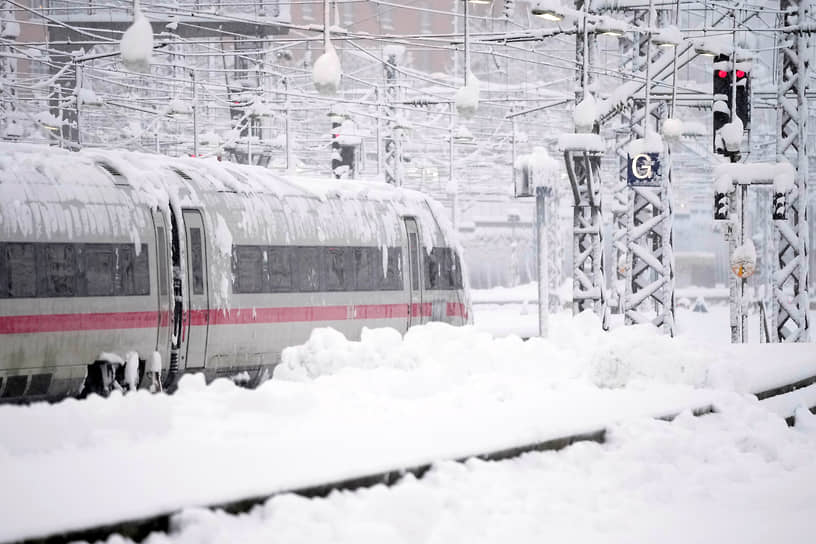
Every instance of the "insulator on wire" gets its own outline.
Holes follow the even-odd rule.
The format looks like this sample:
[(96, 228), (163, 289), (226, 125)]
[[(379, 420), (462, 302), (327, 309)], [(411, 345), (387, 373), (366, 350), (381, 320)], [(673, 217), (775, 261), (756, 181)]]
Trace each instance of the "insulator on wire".
[(772, 220), (784, 220), (787, 218), (786, 214), (787, 202), (786, 193), (782, 192), (774, 192), (773, 199)]
[(504, 0), (504, 17), (510, 21), (513, 17), (515, 9), (515, 0)]

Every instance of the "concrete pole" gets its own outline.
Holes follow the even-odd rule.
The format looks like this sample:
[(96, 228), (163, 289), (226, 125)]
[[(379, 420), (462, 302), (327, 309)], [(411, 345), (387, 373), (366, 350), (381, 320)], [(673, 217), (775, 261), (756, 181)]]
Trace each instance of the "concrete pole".
[(454, 126), (456, 117), (455, 104), (451, 103), (449, 107), (450, 109), (449, 136), (449, 185), (453, 186), (451, 210), (452, 224), (455, 232), (458, 226), (458, 183), (456, 183), (454, 173)]
[[(675, 119), (676, 111), (677, 83), (678, 75), (678, 54), (677, 50), (680, 44), (676, 44), (673, 48), (673, 62), (672, 85), (672, 91), (670, 117)], [(675, 7), (675, 25), (680, 29), (680, 0), (676, 0)]]
[(546, 198), (552, 190), (548, 187), (538, 186), (536, 190), (536, 229), (537, 251), (538, 295), (539, 337), (548, 337), (549, 297), (549, 266), (548, 259), (549, 249), (548, 244), (546, 208)]
[(197, 80), (195, 67), (193, 68), (191, 73), (192, 83), (192, 106), (193, 128), (193, 151), (195, 157), (199, 157), (198, 119), (197, 89)]
[(75, 100), (76, 132), (76, 140), (77, 148), (81, 149), (82, 145), (81, 134), (81, 97), (80, 95), (82, 79), (81, 66), (75, 62), (74, 66), (75, 78), (74, 86)]
[(324, 30), (323, 37), (324, 53), (328, 50), (329, 46), (329, 42), (330, 12), (330, 5), (329, 0), (323, 0), (323, 14)]
[(463, 1), (464, 7), (464, 85), (467, 86), (468, 82), (468, 74), (470, 70), (469, 45), (469, 0)]
[[(645, 70), (645, 86), (644, 123), (644, 138), (648, 135), (650, 112), (650, 100), (651, 78), (651, 58), (652, 44), (647, 42), (647, 54)], [(649, 0), (649, 10), (647, 20), (647, 34), (646, 39), (651, 41), (651, 30), (653, 22), (653, 14), (654, 10), (653, 5), (653, 0)]]
[(292, 138), (291, 129), (292, 131), (291, 114), (288, 87), (288, 80), (284, 77), (281, 82), (285, 93), (284, 104), (284, 122), (285, 144), (285, 156), (286, 170), (290, 171), (294, 170), (294, 163), (292, 143)]

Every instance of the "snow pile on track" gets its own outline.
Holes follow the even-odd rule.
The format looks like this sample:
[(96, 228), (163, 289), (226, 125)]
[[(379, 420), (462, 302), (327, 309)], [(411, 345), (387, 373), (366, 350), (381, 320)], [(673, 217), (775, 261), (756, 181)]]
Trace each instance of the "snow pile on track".
[(292, 544), (322, 542), (358, 544), (362, 542), (417, 543), (480, 543), (535, 542), (611, 543), (658, 542), (669, 544), (740, 542), (760, 544), (771, 540), (794, 544), (812, 543), (816, 472), (816, 430), (788, 430), (782, 422), (752, 403), (741, 401), (723, 407), (723, 413), (703, 418), (682, 415), (672, 423), (652, 420), (631, 421), (611, 427), (606, 444), (579, 443), (561, 452), (532, 453), (504, 462), (440, 463), (420, 481), (410, 476), (391, 488), (380, 486), (355, 492), (332, 493), (328, 498), (311, 500), (291, 495), (275, 497), (245, 515), (236, 516), (192, 508), (174, 517), (170, 535), (152, 535), (146, 544), (217, 542), (267, 543), (273, 540)]
[(409, 330), (404, 338), (391, 329), (364, 330), (360, 341), (350, 341), (333, 329), (316, 329), (304, 345), (287, 348), (273, 376), (277, 379), (303, 381), (362, 370), (401, 371), (412, 374), (411, 378), (457, 383), (481, 373), (505, 372), (517, 375), (528, 375), (552, 386), (564, 380), (580, 380), (597, 387), (616, 388), (644, 382), (651, 382), (744, 391), (744, 382), (738, 378), (743, 373), (738, 366), (724, 359), (720, 353), (710, 347), (703, 348), (682, 340), (668, 338), (649, 325), (620, 328), (609, 332), (603, 332), (594, 313), (586, 312), (575, 319), (562, 314), (554, 317), (550, 339), (533, 338), (525, 342), (516, 337), (495, 338), (472, 327), (454, 327), (440, 323), (432, 323)]
[[(273, 380), (249, 391), (222, 377), (206, 386), (202, 375), (184, 375), (174, 395), (152, 395), (146, 392), (26, 406), (0, 406), (0, 511), (4, 512), (0, 541), (14, 540), (168, 512), (184, 507), (213, 504), (492, 451), (595, 431), (618, 422), (644, 419), (712, 405), (727, 407), (735, 403), (755, 411), (758, 401), (729, 391), (741, 383), (734, 377), (743, 373), (751, 391), (758, 391), (757, 384), (790, 383), (790, 371), (816, 373), (809, 345), (750, 347), (734, 366), (731, 346), (698, 347), (685, 340), (665, 338), (650, 327), (632, 327), (603, 333), (594, 315), (552, 316), (552, 339), (495, 338), (473, 328), (431, 324), (411, 329), (404, 338), (390, 330), (367, 330), (359, 342), (351, 342), (331, 330), (316, 331), (308, 343), (289, 349)], [(605, 465), (603, 449), (593, 450), (594, 465), (569, 459), (587, 451), (583, 445), (560, 456), (541, 457), (559, 468), (544, 480), (564, 477), (559, 489), (581, 504), (590, 499), (563, 487), (576, 478), (611, 486), (619, 482), (615, 467)], [(790, 466), (801, 482), (811, 482), (810, 473), (798, 472), (798, 454), (772, 449), (778, 435), (747, 435), (744, 447), (760, 456), (756, 470), (785, 475), (783, 468)], [(395, 531), (413, 543), (421, 538), (398, 519), (419, 507), (409, 499), (385, 499), (377, 522), (393, 520), (378, 542), (400, 541), (387, 531)], [(321, 541), (321, 506), (331, 503), (301, 501), (302, 512), (281, 520), (306, 541)], [(481, 508), (498, 508), (506, 486), (498, 480), (477, 494)], [(657, 471), (657, 458), (675, 454), (676, 445), (663, 442), (657, 425), (651, 439), (655, 453), (646, 454)], [(354, 514), (328, 505), (324, 529), (333, 531)], [(651, 498), (674, 495), (671, 487), (649, 488), (648, 474), (632, 484)], [(457, 489), (460, 468), (452, 467), (450, 479), (436, 484), (442, 500)], [(532, 496), (546, 509), (548, 486), (515, 490), (521, 497)], [(677, 450), (678, 467), (668, 471), (680, 478), (695, 465), (682, 464), (684, 450)], [(768, 428), (783, 435), (784, 421), (767, 413)], [(242, 528), (233, 535), (206, 541), (244, 541)], [(452, 517), (450, 523), (470, 524), (469, 518)], [(359, 519), (365, 525), (369, 506), (364, 506)], [(269, 504), (277, 505), (300, 499), (284, 498)], [(524, 499), (508, 502), (523, 509)], [(500, 513), (487, 509), (487, 519)]]

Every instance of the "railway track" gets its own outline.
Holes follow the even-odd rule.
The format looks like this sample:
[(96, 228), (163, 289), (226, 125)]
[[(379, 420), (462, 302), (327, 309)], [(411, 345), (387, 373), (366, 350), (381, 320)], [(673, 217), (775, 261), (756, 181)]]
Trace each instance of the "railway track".
[[(207, 509), (220, 510), (232, 514), (244, 513), (278, 495), (292, 494), (307, 498), (327, 497), (332, 491), (353, 490), (380, 485), (392, 486), (408, 474), (420, 479), (438, 462), (451, 460), (441, 459), (437, 461), (392, 469), (300, 488), (286, 489), (227, 502), (204, 505)], [(92, 542), (106, 540), (112, 535), (118, 534), (139, 542), (155, 532), (171, 532), (173, 517), (181, 511), (176, 509), (152, 516), (106, 524), (18, 541), (23, 544), (52, 544), (79, 541)], [(473, 458), (489, 461), (500, 461), (510, 459), (531, 452), (558, 451), (580, 442), (605, 443), (607, 428), (602, 428), (546, 440), (463, 456), (451, 461), (464, 462)], [(816, 374), (785, 384), (755, 393), (756, 398), (761, 401), (790, 394), (816, 384)], [(717, 412), (713, 405), (703, 405), (691, 410), (694, 415), (700, 417)], [(655, 419), (670, 421), (680, 414), (675, 412), (655, 415)], [(785, 418), (789, 427), (795, 425), (795, 416), (791, 415)], [(816, 404), (809, 409), (816, 415)]]

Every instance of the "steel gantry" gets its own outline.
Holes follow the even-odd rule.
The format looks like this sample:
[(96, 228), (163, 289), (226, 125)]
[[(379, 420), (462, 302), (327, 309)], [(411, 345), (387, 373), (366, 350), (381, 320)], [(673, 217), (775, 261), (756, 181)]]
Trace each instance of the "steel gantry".
[(564, 153), (564, 157), (572, 189), (574, 206), (573, 210), (573, 313), (577, 314), (585, 310), (591, 310), (600, 318), (604, 329), (608, 329), (608, 315), (603, 260), (603, 222), (601, 202), (601, 180), (600, 176), (602, 151), (604, 146), (602, 138), (595, 134), (562, 135), (560, 146)]
[(402, 187), (404, 175), (403, 171), (402, 128), (398, 120), (398, 111), (396, 106), (401, 100), (401, 94), (398, 80), (399, 72), (397, 68), (404, 49), (399, 46), (386, 47), (384, 53), (385, 85), (386, 117), (386, 132), (383, 145), (384, 149), (384, 157), (383, 162), (385, 181), (390, 184)]
[[(602, 196), (600, 170), (604, 144), (599, 132), (599, 125), (596, 120), (591, 126), (578, 126), (576, 116), (576, 135), (563, 135), (559, 146), (563, 151), (573, 195), (573, 314), (590, 309), (600, 318), (603, 328), (608, 329), (608, 313), (604, 268)], [(594, 101), (591, 92), (592, 83), (591, 56), (594, 49), (595, 35), (589, 32), (587, 17), (584, 16), (576, 33), (577, 74), (575, 99), (576, 104), (586, 101)], [(576, 0), (575, 7), (587, 14), (588, 5), (582, 0)], [(588, 102), (580, 107), (589, 106)]]
[[(634, 139), (647, 138), (650, 132), (656, 132), (659, 120), (666, 117), (665, 102), (650, 101), (651, 73), (655, 66), (666, 68), (668, 55), (663, 48), (655, 47), (651, 41), (650, 30), (653, 24), (654, 12), (650, 9), (631, 11), (631, 25), (646, 26), (646, 31), (637, 33), (634, 41), (622, 39), (621, 51), (631, 54), (632, 59), (626, 59), (624, 66), (630, 66), (638, 79), (645, 79), (643, 97), (633, 94), (626, 107), (621, 108), (622, 118), (617, 140), (620, 178), (613, 190), (614, 243), (616, 263), (616, 293), (625, 324), (652, 323), (672, 337), (675, 333), (675, 306), (671, 182), (671, 157), (664, 143), (660, 157), (660, 172), (656, 174), (654, 186), (626, 186), (629, 167), (629, 146)], [(664, 17), (669, 13), (664, 9), (659, 16)]]
[(0, 48), (0, 92), (0, 124), (0, 138), (15, 139), (21, 136), (22, 132), (15, 114), (16, 108), (16, 88), (17, 60), (10, 45), (18, 37), (20, 30), (20, 25), (15, 19), (13, 6), (7, 2), (0, 2), (0, 37), (4, 44)]
[[(782, 45), (779, 57), (779, 69), (777, 119), (777, 161), (788, 160), (794, 166), (796, 173), (792, 190), (786, 195), (787, 209), (786, 218), (774, 220), (777, 259), (775, 263), (773, 309), (775, 340), (781, 342), (809, 342), (808, 297), (808, 226), (807, 222), (808, 190), (808, 161), (807, 138), (808, 100), (806, 95), (808, 78), (810, 33), (799, 30), (792, 30)], [(798, 25), (807, 25), (811, 15), (810, 0), (781, 0), (781, 28), (797, 29)]]

